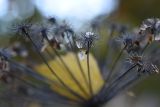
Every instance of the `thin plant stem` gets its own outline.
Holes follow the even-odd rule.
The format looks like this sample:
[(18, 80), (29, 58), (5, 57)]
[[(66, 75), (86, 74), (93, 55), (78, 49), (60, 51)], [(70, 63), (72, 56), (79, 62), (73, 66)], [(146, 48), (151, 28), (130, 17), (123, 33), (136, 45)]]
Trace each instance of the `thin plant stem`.
[(111, 77), (114, 72), (115, 67), (117, 64), (119, 60), (122, 55), (123, 52), (126, 47), (125, 45), (124, 48), (122, 48), (120, 52), (113, 63), (110, 71), (109, 72), (108, 76), (107, 77), (105, 80), (105, 82), (109, 81)]
[[(133, 69), (138, 65), (136, 64), (135, 64), (132, 66), (127, 70), (119, 76), (111, 83), (107, 84), (108, 85), (105, 84), (102, 91), (101, 91), (103, 95), (104, 93), (102, 92), (106, 92), (105, 93), (109, 91), (114, 87), (116, 87), (118, 83), (120, 83), (122, 78), (126, 76), (128, 73), (132, 71), (132, 69)], [(106, 86), (110, 86), (108, 87), (106, 89)]]
[(92, 85), (91, 77), (90, 68), (89, 57), (90, 43), (88, 41), (87, 46), (88, 44), (88, 48), (87, 52), (88, 50), (87, 55), (87, 64), (88, 74), (89, 88), (91, 95), (92, 96), (93, 96), (93, 92)]
[[(43, 92), (44, 92), (43, 89), (42, 89), (36, 85), (30, 82), (25, 80), (25, 79), (20, 78), (20, 77), (13, 74), (10, 75), (12, 76), (18, 80), (31, 87), (37, 90), (39, 90)], [(57, 99), (59, 102), (63, 103), (67, 102), (68, 101), (74, 102), (78, 104), (79, 102), (79, 101), (71, 99), (63, 99), (67, 101), (63, 102), (64, 101), (61, 102), (61, 101)], [(54, 100), (56, 100), (55, 98)], [(64, 96), (64, 98), (65, 98), (65, 97)]]
[(40, 56), (48, 68), (51, 72), (57, 79), (66, 89), (77, 97), (81, 100), (84, 101), (82, 100), (86, 100), (80, 95), (79, 95), (73, 91), (71, 91), (73, 90), (69, 88), (64, 82), (64, 81), (61, 80), (61, 79), (51, 67), (48, 63), (44, 56), (42, 55), (38, 49), (37, 45), (36, 45), (30, 36), (25, 30), (25, 28), (23, 32), (24, 32), (24, 33), (32, 43)]
[[(120, 87), (115, 89), (115, 88), (114, 86), (111, 90), (113, 91), (111, 93), (109, 92), (110, 95), (106, 96), (103, 100), (104, 101), (106, 101), (104, 102), (108, 101), (114, 96), (120, 92), (124, 90), (129, 86), (132, 84), (134, 84), (132, 83), (139, 79), (140, 75), (137, 75), (131, 79)], [(116, 90), (113, 90), (114, 89)]]
[(150, 43), (148, 42), (142, 50), (141, 54), (142, 53), (143, 55), (144, 52), (148, 47)]
[(111, 84), (114, 85), (116, 82), (116, 85), (118, 81), (119, 83), (121, 79), (126, 75), (134, 68), (138, 65), (136, 64), (135, 64), (132, 66), (126, 71), (116, 78)]
[(84, 88), (83, 88), (79, 82), (73, 74), (69, 68), (63, 60), (59, 54), (51, 45), (47, 36), (45, 32), (43, 32), (43, 35), (47, 41), (54, 52), (58, 57), (59, 59), (67, 70), (66, 70), (74, 81), (82, 92), (86, 95), (87, 95), (87, 93)]
[[(67, 89), (64, 87), (62, 87), (62, 85), (55, 81), (47, 79), (47, 78), (42, 77), (34, 72), (30, 69), (29, 68), (22, 65), (11, 60), (12, 59), (7, 59), (7, 61), (8, 61), (14, 65), (15, 66), (11, 66), (14, 67), (18, 68), (15, 70), (22, 71), (23, 69), (23, 73), (27, 73), (28, 75), (28, 72), (30, 76), (32, 76), (41, 81), (43, 80), (44, 81), (47, 83), (49, 82), (55, 85), (56, 86), (61, 86), (62, 89)], [(18, 75), (17, 78), (19, 78)], [(76, 102), (78, 102), (77, 99)], [(16, 68), (12, 68), (14, 69)], [(72, 100), (71, 98), (70, 100)], [(26, 80), (26, 82), (27, 82), (27, 81)]]
[[(71, 47), (71, 49), (77, 54), (74, 54), (79, 68), (82, 76), (84, 79), (86, 85), (89, 86), (89, 84), (87, 80), (87, 76), (86, 78), (85, 73), (82, 67), (79, 59), (74, 46), (72, 44), (70, 40), (69, 43)], [(76, 44), (74, 41), (72, 42), (75, 44)], [(67, 35), (68, 39), (70, 38), (68, 37)], [(72, 37), (72, 39), (73, 39), (73, 38)]]

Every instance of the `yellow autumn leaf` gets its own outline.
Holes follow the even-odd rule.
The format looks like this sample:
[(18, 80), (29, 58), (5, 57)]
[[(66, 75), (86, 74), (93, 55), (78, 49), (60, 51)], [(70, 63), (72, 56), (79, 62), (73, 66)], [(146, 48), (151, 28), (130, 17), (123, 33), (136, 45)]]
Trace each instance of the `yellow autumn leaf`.
[[(54, 71), (59, 77), (66, 85), (68, 87), (77, 94), (81, 96), (85, 99), (89, 99), (91, 96), (91, 94), (89, 90), (88, 79), (88, 78), (87, 59), (82, 60), (81, 59), (79, 64), (76, 56), (75, 53), (68, 53), (68, 54), (61, 56), (61, 58), (64, 62), (66, 65), (66, 66), (60, 61), (59, 57), (56, 57), (55, 59), (48, 62)], [(56, 92), (66, 97), (74, 100), (78, 100), (77, 96), (75, 96), (66, 89), (65, 88), (53, 74), (45, 64), (43, 64), (36, 66), (36, 68), (35, 68), (39, 73), (47, 78), (56, 82), (58, 83), (56, 84), (50, 84), (52, 89)], [(91, 83), (92, 89), (94, 94), (98, 92), (104, 83), (104, 82), (99, 69), (96, 61), (94, 57), (90, 54), (89, 63), (90, 70), (91, 74)], [(75, 81), (70, 75), (67, 70), (69, 70), (74, 77), (78, 82), (81, 87), (81, 89)], [(81, 90), (83, 89), (86, 93), (86, 94)], [(67, 65), (68, 69), (66, 67)], [(83, 71), (84, 75), (82, 73)], [(86, 81), (85, 79), (86, 77)]]

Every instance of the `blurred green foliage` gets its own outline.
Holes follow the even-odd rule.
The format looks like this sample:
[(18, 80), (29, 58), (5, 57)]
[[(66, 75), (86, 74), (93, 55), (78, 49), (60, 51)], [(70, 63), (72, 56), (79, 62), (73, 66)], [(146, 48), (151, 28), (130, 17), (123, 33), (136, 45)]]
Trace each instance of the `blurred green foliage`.
[(130, 23), (134, 25), (139, 25), (142, 21), (143, 20), (147, 18), (158, 17), (160, 16), (160, 12), (158, 11), (160, 8), (159, 6), (160, 2), (159, 0), (120, 0), (120, 3), (118, 8), (113, 16), (114, 19), (124, 22)]

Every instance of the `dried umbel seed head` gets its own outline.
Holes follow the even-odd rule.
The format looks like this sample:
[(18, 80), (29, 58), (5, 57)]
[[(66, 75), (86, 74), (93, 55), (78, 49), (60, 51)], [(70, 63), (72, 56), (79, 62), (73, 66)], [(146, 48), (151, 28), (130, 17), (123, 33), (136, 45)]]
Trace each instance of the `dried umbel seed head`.
[(57, 25), (54, 30), (54, 35), (57, 36), (62, 36), (64, 39), (65, 33), (69, 33), (73, 34), (74, 32), (72, 28), (65, 22), (61, 25)]
[(78, 48), (86, 49), (86, 54), (87, 54), (89, 50), (93, 45), (95, 41), (99, 39), (99, 38), (95, 33), (91, 32), (85, 32), (87, 33), (82, 33), (82, 35), (77, 39), (76, 43)]
[[(88, 31), (79, 36), (67, 25), (56, 22), (56, 24), (46, 24), (42, 27), (38, 26), (34, 24), (32, 26), (22, 25), (17, 27), (24, 37), (24, 39), (28, 39), (33, 49), (36, 49), (32, 52), (36, 52), (42, 60), (41, 63), (39, 59), (28, 56), (28, 57), (24, 59), (25, 63), (23, 64), (29, 65), (32, 69), (17, 62), (11, 58), (7, 58), (5, 53), (1, 54), (2, 58), (7, 59), (1, 61), (1, 73), (3, 81), (7, 80), (6, 76), (7, 77), (13, 76), (13, 79), (15, 79), (28, 87), (28, 89), (34, 89), (35, 93), (30, 95), (32, 97), (36, 96), (37, 100), (44, 99), (48, 99), (44, 101), (47, 103), (48, 100), (52, 102), (55, 101), (59, 101), (64, 102), (68, 104), (77, 104), (77, 106), (86, 107), (100, 107), (111, 99), (120, 92), (126, 89), (142, 77), (151, 74), (159, 72), (158, 68), (149, 61), (147, 61), (151, 63), (146, 63), (145, 58), (142, 57), (144, 51), (141, 45), (143, 41), (145, 36), (141, 34), (125, 33), (122, 38), (121, 41), (123, 47), (115, 58), (116, 51), (110, 50), (117, 43), (108, 44), (110, 45), (107, 49), (106, 60), (102, 61), (102, 65), (100, 60), (96, 60), (96, 58), (90, 51), (95, 42), (99, 37), (93, 32)], [(5, 68), (8, 62), (10, 63), (10, 72), (6, 72), (7, 70)], [(129, 63), (125, 65), (123, 58), (125, 59), (129, 55), (128, 59)], [(19, 52), (19, 44), (17, 50), (17, 46), (13, 49), (17, 52)], [(48, 28), (52, 30), (49, 35)], [(114, 38), (109, 38), (107, 42), (111, 42), (109, 41)], [(99, 65), (101, 66), (98, 66), (97, 62), (100, 62)], [(29, 52), (32, 51), (29, 47)], [(66, 49), (64, 51), (62, 46)], [(32, 61), (34, 63), (27, 63)], [(43, 82), (42, 85), (38, 83)], [(101, 71), (99, 70), (104, 70), (105, 72)], [(32, 81), (33, 78), (36, 81)], [(61, 48), (61, 50), (56, 50)], [(81, 50), (85, 49), (85, 51)], [(124, 51), (126, 51), (124, 55)], [(77, 52), (82, 51), (79, 53)]]
[(128, 57), (130, 58), (127, 58), (130, 63), (132, 64), (136, 64), (140, 66), (141, 66), (143, 62), (142, 60), (144, 60), (141, 58), (144, 58), (140, 55), (136, 54), (132, 54)]
[(145, 31), (152, 34), (156, 34), (160, 32), (160, 20), (157, 18), (151, 18), (147, 19), (143, 21), (141, 26), (140, 29), (141, 31)]
[(26, 34), (29, 29), (31, 28), (32, 24), (26, 23), (23, 23), (14, 25), (13, 26), (12, 30), (17, 33), (21, 35), (22, 35)]
[(61, 37), (57, 37), (61, 35), (57, 35), (53, 34), (56, 33), (54, 31), (55, 27), (53, 28), (42, 27), (40, 30), (40, 34), (42, 34), (38, 36), (42, 37), (42, 41), (41, 39), (42, 45), (43, 45), (41, 51), (42, 49), (42, 53), (49, 45), (53, 48), (58, 49), (62, 48), (60, 46), (61, 42), (60, 38), (62, 39), (62, 37)]
[(157, 66), (153, 64), (148, 62), (144, 62), (143, 65), (138, 67), (138, 72), (143, 73), (151, 74), (155, 74), (159, 73), (159, 70)]
[(160, 33), (160, 19), (156, 18), (151, 18), (144, 20), (140, 28), (140, 34), (148, 35), (147, 36), (149, 41), (151, 42), (151, 41), (155, 40), (156, 36)]
[(124, 46), (124, 50), (126, 50), (128, 54), (129, 53), (138, 53), (139, 52), (141, 48), (140, 43), (140, 41), (138, 37), (140, 35), (138, 35), (131, 33), (125, 33), (120, 40), (123, 44)]

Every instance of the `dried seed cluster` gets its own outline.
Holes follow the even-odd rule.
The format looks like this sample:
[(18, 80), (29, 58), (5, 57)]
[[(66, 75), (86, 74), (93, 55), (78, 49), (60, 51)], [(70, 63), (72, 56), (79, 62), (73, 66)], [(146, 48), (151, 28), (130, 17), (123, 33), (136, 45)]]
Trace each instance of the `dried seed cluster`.
[[(146, 19), (142, 24), (140, 28), (138, 33), (132, 32), (127, 34), (127, 29), (115, 24), (111, 26), (111, 33), (106, 47), (108, 50), (106, 56), (106, 60), (101, 61), (97, 60), (99, 64), (102, 71), (98, 71), (103, 78), (104, 83), (100, 90), (94, 93), (93, 81), (91, 80), (97, 78), (91, 76), (92, 73), (91, 68), (92, 66), (90, 61), (90, 57), (91, 49), (99, 39), (98, 33), (94, 32), (85, 32), (80, 35), (73, 30), (66, 22), (60, 23), (59, 24), (55, 18), (49, 18), (45, 23), (39, 24), (31, 24), (25, 23), (14, 26), (13, 30), (21, 36), (23, 41), (17, 41), (6, 50), (10, 54), (5, 55), (1, 49), (0, 52), (0, 78), (4, 78), (4, 76), (9, 75), (8, 72), (12, 74), (12, 76), (23, 82), (23, 85), (19, 84), (22, 88), (26, 83), (28, 89), (32, 89), (34, 94), (30, 94), (27, 96), (37, 95), (39, 99), (44, 97), (48, 99), (49, 102), (52, 98), (64, 103), (71, 104), (76, 104), (87, 107), (97, 107), (101, 106), (107, 102), (120, 92), (124, 90), (130, 86), (142, 77), (153, 74), (157, 74), (159, 71), (158, 67), (149, 60), (146, 60), (145, 54), (147, 55), (145, 51), (155, 42), (159, 42), (154, 38), (157, 38), (160, 32), (160, 20), (157, 18)], [(58, 59), (60, 64), (59, 68), (63, 67), (67, 76), (68, 74), (74, 82), (82, 93), (88, 97), (86, 98), (81, 94), (72, 89), (71, 86), (66, 85), (66, 83), (55, 71), (50, 63), (47, 62), (50, 60), (54, 60), (54, 57)], [(31, 57), (33, 53), (37, 53), (40, 57), (42, 61), (48, 68), (58, 82), (52, 81), (42, 76), (37, 73), (32, 69), (26, 66), (34, 67), (33, 66), (38, 64), (33, 60), (37, 60)], [(70, 52), (74, 54), (75, 62), (78, 66), (85, 81), (84, 82), (88, 85), (87, 89), (84, 88), (83, 83), (79, 82), (76, 77), (71, 70), (62, 56)], [(49, 87), (44, 87), (42, 90), (42, 86), (37, 87), (36, 82), (27, 82), (31, 80), (23, 78), (27, 75), (39, 81), (44, 82), (44, 84), (52, 83), (56, 86), (57, 84), (63, 87), (68, 93), (77, 98), (78, 99), (71, 98), (60, 94), (55, 91), (50, 89)], [(114, 38), (120, 38), (121, 44), (123, 48), (119, 50), (115, 50), (112, 48), (116, 46), (117, 41), (113, 38), (114, 32), (122, 35)], [(25, 66), (18, 62), (17, 62), (15, 57), (19, 57), (20, 56), (24, 61)], [(80, 59), (84, 59), (86, 55), (86, 68), (82, 67)], [(83, 51), (84, 49), (86, 54), (78, 53)], [(101, 53), (97, 51), (92, 53)], [(157, 51), (157, 49), (153, 49), (153, 51)], [(19, 73), (12, 72), (10, 71), (15, 71)], [(24, 76), (17, 75), (18, 73)], [(85, 68), (86, 72), (83, 72)], [(29, 48), (26, 47), (29, 45)], [(115, 57), (114, 55), (118, 55)]]

